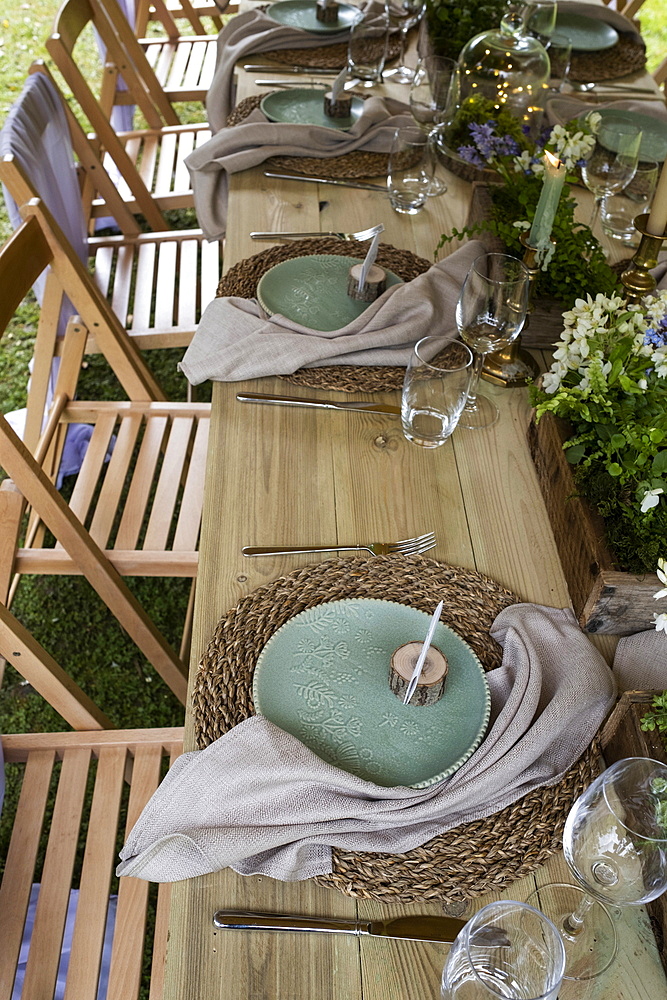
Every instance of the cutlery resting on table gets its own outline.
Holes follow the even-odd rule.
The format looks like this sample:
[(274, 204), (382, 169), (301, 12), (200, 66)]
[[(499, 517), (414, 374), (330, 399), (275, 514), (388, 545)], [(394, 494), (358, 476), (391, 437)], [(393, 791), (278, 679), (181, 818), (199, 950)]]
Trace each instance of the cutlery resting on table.
[(238, 401), (245, 402), (284, 405), (309, 408), (319, 408), (331, 410), (348, 410), (387, 414), (396, 416), (400, 415), (400, 407), (390, 404), (356, 402), (323, 400), (306, 397), (296, 397), (257, 393), (238, 393), (236, 397)]

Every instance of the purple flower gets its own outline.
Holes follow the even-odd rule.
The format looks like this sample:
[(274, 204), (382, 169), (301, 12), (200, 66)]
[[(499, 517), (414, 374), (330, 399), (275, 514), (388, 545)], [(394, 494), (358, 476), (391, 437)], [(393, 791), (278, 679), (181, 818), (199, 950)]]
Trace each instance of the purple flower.
[(658, 349), (667, 345), (667, 322), (664, 318), (656, 329), (656, 327), (650, 328), (645, 332), (644, 343)]
[(467, 146), (460, 146), (457, 151), (459, 156), (464, 160), (478, 167), (484, 167), (486, 164), (475, 147), (471, 145)]
[(496, 123), (491, 120), (484, 124), (470, 123), (469, 129), (472, 139), (480, 154), (487, 160), (493, 156), (495, 151), (496, 137), (494, 131)]

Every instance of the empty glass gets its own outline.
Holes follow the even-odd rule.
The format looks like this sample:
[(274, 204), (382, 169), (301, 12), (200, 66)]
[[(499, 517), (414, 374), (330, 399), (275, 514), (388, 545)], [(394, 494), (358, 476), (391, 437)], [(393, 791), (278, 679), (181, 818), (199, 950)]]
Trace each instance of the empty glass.
[(420, 58), (417, 64), (410, 90), (409, 104), (411, 113), (418, 125), (429, 137), (430, 154), (433, 160), (434, 168), (433, 180), (428, 192), (429, 196), (439, 195), (447, 191), (447, 185), (437, 174), (438, 161), (435, 140), (440, 127), (445, 119), (450, 100), (451, 84), (456, 72), (456, 62), (446, 57), (433, 55)]
[(488, 397), (478, 394), (478, 386), (486, 355), (512, 343), (521, 331), (526, 318), (529, 294), (529, 272), (520, 260), (505, 254), (490, 253), (481, 255), (475, 261), (464, 283), (456, 308), (456, 322), (462, 339), (475, 353), (475, 362), (467, 402), (460, 419), (461, 426), (471, 429), (490, 427), (498, 420), (498, 409)]
[(528, 34), (538, 39), (545, 47), (553, 35), (556, 26), (557, 4), (554, 0), (526, 0), (526, 10), (524, 14), (524, 24)]
[(609, 967), (616, 953), (616, 933), (613, 919), (604, 905), (643, 904), (661, 895), (667, 887), (667, 766), (650, 758), (626, 758), (613, 764), (597, 778), (575, 802), (568, 815), (563, 835), (564, 857), (577, 885), (554, 884), (541, 887), (529, 898), (548, 914), (559, 929), (564, 942), (566, 957), (565, 979), (586, 980), (599, 975)]
[(401, 407), (402, 430), (408, 440), (425, 448), (436, 448), (444, 444), (455, 428), (466, 400), (473, 354), (465, 344), (443, 336), (426, 336), (415, 345), (404, 379)]
[(382, 76), (387, 53), (389, 26), (389, 17), (386, 9), (382, 10), (369, 9), (352, 25), (348, 45), (348, 63), (349, 75), (358, 78), (362, 87), (371, 87), (382, 82)]
[(497, 997), (509, 1000), (555, 1000), (562, 981), (565, 962), (564, 948), (556, 927), (541, 912), (526, 904), (513, 901), (500, 901), (484, 906), (465, 926), (452, 945), (443, 971), (441, 993), (443, 1000), (492, 1000)]
[(619, 120), (609, 119), (601, 122), (596, 135), (595, 145), (587, 160), (581, 165), (581, 175), (585, 185), (595, 195), (595, 205), (589, 224), (590, 228), (594, 227), (603, 199), (608, 195), (617, 193), (624, 189), (633, 179), (637, 166), (642, 133), (640, 127)]
[(550, 38), (546, 47), (550, 60), (551, 65), (550, 90), (558, 92), (562, 92), (566, 90), (569, 84), (569, 74), (571, 65), (572, 45), (569, 36), (555, 31)]
[(404, 126), (396, 129), (389, 156), (387, 183), (389, 198), (392, 206), (398, 213), (414, 215), (424, 207), (433, 175), (433, 162), (430, 152), (428, 136), (417, 126)]
[(405, 46), (408, 30), (419, 23), (424, 13), (426, 0), (388, 0), (387, 7), (391, 26), (400, 28), (400, 52), (398, 58), (398, 65), (385, 73), (386, 78), (391, 78), (393, 82), (408, 84), (412, 82), (414, 71), (405, 65)]
[(628, 245), (638, 246), (640, 237), (634, 226), (635, 217), (648, 212), (656, 189), (659, 173), (659, 164), (653, 160), (639, 163), (633, 179), (620, 194), (609, 195), (604, 198), (601, 208), (601, 225), (605, 234)]

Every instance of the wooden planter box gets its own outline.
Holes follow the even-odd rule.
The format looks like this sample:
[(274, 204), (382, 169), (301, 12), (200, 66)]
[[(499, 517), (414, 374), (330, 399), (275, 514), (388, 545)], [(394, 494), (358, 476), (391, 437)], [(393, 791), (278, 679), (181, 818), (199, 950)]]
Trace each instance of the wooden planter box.
[(566, 579), (573, 608), (583, 629), (592, 633), (626, 635), (651, 628), (656, 605), (653, 595), (662, 586), (656, 574), (634, 574), (620, 571), (613, 554), (606, 543), (603, 521), (584, 499), (577, 496), (571, 468), (561, 447), (568, 436), (567, 424), (550, 414), (545, 414), (537, 424), (533, 418), (528, 429), (528, 442)]
[[(649, 757), (667, 764), (667, 754), (661, 738), (656, 732), (643, 732), (640, 727), (640, 721), (647, 707), (658, 692), (625, 692), (619, 700), (603, 729), (601, 737), (604, 758), (607, 765), (626, 757), (636, 756)], [(667, 970), (667, 893), (647, 905), (647, 909), (663, 967)]]

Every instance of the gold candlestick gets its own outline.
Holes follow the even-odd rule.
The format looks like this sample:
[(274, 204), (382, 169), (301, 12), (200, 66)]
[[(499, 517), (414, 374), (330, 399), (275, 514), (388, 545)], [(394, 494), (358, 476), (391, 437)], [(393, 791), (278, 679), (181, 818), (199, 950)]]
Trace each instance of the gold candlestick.
[[(540, 373), (539, 365), (530, 353), (521, 347), (521, 334), (513, 342), (502, 349), (488, 354), (485, 359), (481, 377), (489, 382), (507, 387), (521, 387), (535, 380)], [(528, 312), (523, 329), (527, 327), (532, 309), (532, 303), (535, 281), (540, 269), (537, 260), (537, 249), (528, 243), (529, 233), (524, 231), (520, 238), (524, 249), (523, 262), (529, 273), (529, 299)]]
[(661, 237), (647, 232), (646, 227), (649, 217), (646, 213), (633, 219), (634, 225), (641, 237), (639, 246), (626, 270), (621, 274), (620, 279), (624, 287), (626, 300), (630, 304), (639, 304), (645, 295), (650, 294), (656, 287), (656, 281), (650, 271), (657, 263), (663, 240), (667, 239), (667, 231)]

